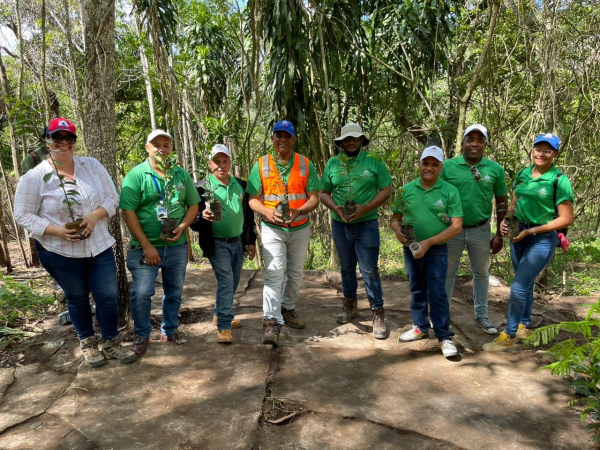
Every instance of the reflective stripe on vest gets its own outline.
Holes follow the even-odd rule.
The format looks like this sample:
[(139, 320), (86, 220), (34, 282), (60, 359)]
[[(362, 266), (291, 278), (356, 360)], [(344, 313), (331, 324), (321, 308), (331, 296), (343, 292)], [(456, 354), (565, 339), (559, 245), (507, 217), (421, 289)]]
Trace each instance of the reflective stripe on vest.
[[(275, 201), (282, 201), (283, 199), (283, 195), (262, 195), (260, 200)], [(307, 195), (304, 193), (302, 194), (288, 194), (288, 201), (295, 200), (300, 200), (307, 199)]]

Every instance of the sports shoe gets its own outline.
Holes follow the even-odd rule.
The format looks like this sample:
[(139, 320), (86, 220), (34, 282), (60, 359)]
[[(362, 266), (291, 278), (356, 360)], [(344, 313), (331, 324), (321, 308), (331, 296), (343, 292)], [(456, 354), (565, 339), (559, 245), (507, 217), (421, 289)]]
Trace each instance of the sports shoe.
[(448, 358), (451, 357), (456, 356), (458, 355), (458, 351), (456, 347), (453, 343), (452, 340), (445, 340), (439, 343), (444, 357)]
[(385, 323), (384, 309), (382, 307), (381, 309), (373, 310), (372, 313), (372, 318), (373, 336), (377, 339), (385, 339), (387, 336), (387, 331)]
[(475, 317), (474, 322), (485, 332), (489, 334), (497, 334), (497, 330), (491, 321), (487, 317), (483, 318), (479, 317)]
[(519, 340), (524, 340), (528, 338), (532, 333), (533, 335), (534, 329), (532, 328), (528, 328), (523, 324), (519, 323), (517, 332), (516, 333), (515, 338)]
[(421, 339), (425, 339), (429, 338), (428, 333), (423, 332), (419, 329), (417, 325), (413, 324), (411, 329), (403, 333), (399, 337), (400, 342), (409, 342)]
[(271, 319), (272, 320), (263, 320), (263, 333), (262, 344), (277, 346), (278, 344), (278, 340), (282, 326), (282, 325), (277, 323), (275, 320)]
[(491, 342), (483, 345), (483, 350), (491, 352), (501, 352), (506, 351), (514, 347), (516, 339), (510, 336), (503, 331), (498, 337)]
[(222, 330), (218, 330), (217, 335), (217, 341), (218, 343), (227, 344), (231, 344), (233, 341), (232, 331), (229, 329), (226, 329)]
[(285, 323), (291, 327), (295, 329), (301, 329), (305, 328), (305, 322), (301, 319), (299, 317), (295, 310), (296, 309), (286, 309), (282, 307), (281, 312)]
[(125, 349), (121, 347), (121, 343), (120, 336), (117, 336), (109, 340), (102, 340), (102, 352), (106, 359), (116, 359), (120, 363), (125, 364), (133, 362), (137, 359), (137, 355), (133, 351)]
[(97, 338), (95, 335), (84, 339), (80, 341), (80, 346), (82, 350), (86, 363), (93, 367), (100, 367), (106, 364), (105, 356), (99, 351), (97, 344)]
[(337, 315), (336, 322), (340, 324), (345, 324), (350, 322), (354, 318), (358, 316), (357, 307), (357, 299), (344, 298), (342, 312)]
[(161, 333), (160, 340), (163, 343), (167, 343), (165, 342), (171, 341), (178, 345), (184, 344), (188, 342), (185, 333), (179, 330), (176, 330), (172, 335), (168, 336), (164, 335), (166, 334)]
[[(242, 327), (242, 324), (240, 320), (235, 318), (233, 318), (231, 322), (231, 327), (234, 328), (238, 328)], [(216, 327), (218, 323), (217, 317), (216, 315), (213, 315), (213, 323)]]

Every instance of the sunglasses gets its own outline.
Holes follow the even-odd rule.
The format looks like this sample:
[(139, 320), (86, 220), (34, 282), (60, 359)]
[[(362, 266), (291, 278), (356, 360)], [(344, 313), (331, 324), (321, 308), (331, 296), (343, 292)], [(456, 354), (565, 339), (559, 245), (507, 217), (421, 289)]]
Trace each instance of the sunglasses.
[(470, 172), (474, 177), (474, 178), (478, 183), (482, 178), (482, 177), (480, 173), (476, 167), (475, 166), (471, 166), (469, 170), (470, 170)]
[(69, 144), (72, 144), (76, 142), (77, 138), (77, 137), (71, 134), (67, 135), (61, 135), (55, 134), (50, 136), (50, 137), (54, 143), (60, 143), (64, 141), (65, 142)]

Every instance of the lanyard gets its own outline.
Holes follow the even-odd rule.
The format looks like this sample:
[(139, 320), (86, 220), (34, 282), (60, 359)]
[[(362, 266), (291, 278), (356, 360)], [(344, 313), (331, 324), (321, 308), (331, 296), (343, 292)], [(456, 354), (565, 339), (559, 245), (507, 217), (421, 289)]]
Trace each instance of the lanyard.
[(165, 197), (165, 192), (160, 190), (156, 177), (155, 178), (152, 174), (151, 176), (152, 178), (156, 189), (159, 197), (160, 197), (160, 201), (162, 204)]

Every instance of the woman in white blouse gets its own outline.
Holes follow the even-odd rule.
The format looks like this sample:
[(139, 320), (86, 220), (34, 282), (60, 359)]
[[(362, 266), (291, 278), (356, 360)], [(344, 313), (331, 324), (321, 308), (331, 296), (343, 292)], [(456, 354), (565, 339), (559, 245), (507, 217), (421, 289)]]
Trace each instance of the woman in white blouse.
[[(15, 218), (36, 240), (36, 248), (41, 264), (59, 284), (65, 293), (71, 320), (77, 333), (86, 362), (95, 368), (105, 364), (106, 359), (116, 359), (122, 363), (134, 362), (136, 354), (121, 348), (118, 330), (118, 287), (115, 262), (112, 246), (115, 241), (108, 231), (108, 218), (116, 213), (119, 200), (114, 184), (106, 170), (95, 158), (74, 156), (77, 138), (75, 125), (63, 118), (56, 118), (49, 123), (46, 143), (50, 153), (49, 158), (25, 174), (19, 181), (15, 196)], [(90, 292), (96, 304), (96, 314), (102, 337), (100, 352), (92, 320), (92, 312), (89, 300)], [(81, 239), (76, 229), (67, 229), (65, 224), (72, 221), (69, 209), (82, 220), (80, 227)], [(70, 194), (71, 206), (65, 203), (65, 189), (67, 193), (76, 191), (78, 195)]]

